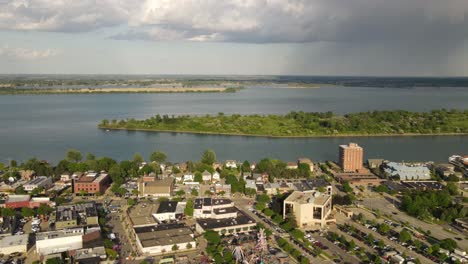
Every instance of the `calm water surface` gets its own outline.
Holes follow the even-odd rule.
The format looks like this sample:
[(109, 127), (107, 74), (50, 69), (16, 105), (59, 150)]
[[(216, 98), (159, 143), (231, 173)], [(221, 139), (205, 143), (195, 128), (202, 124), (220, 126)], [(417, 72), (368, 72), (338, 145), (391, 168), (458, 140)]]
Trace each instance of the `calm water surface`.
[(210, 94), (130, 94), (58, 95), (22, 95), (0, 96), (0, 162), (5, 162), (9, 159), (23, 160), (32, 157), (56, 161), (62, 159), (67, 149), (74, 148), (84, 153), (88, 152), (120, 159), (132, 158), (134, 152), (139, 152), (146, 156), (156, 149), (165, 151), (173, 161), (198, 159), (205, 148), (215, 149), (218, 159), (257, 160), (267, 156), (290, 161), (302, 156), (317, 160), (337, 159), (337, 145), (353, 141), (359, 143), (365, 148), (365, 157), (398, 160), (421, 160), (444, 161), (452, 154), (468, 154), (468, 136), (332, 138), (279, 139), (233, 136), (224, 136), (115, 131), (108, 132), (95, 128), (101, 119), (146, 118), (156, 114), (215, 114), (219, 112), (248, 114), (253, 113), (286, 113), (294, 110), (344, 113), (361, 111), (402, 109), (417, 111), (428, 111), (432, 109), (445, 108), (468, 109), (468, 88), (414, 88), (410, 89), (390, 88), (329, 87), (313, 89), (288, 89), (257, 87), (243, 90), (233, 94), (214, 93)]

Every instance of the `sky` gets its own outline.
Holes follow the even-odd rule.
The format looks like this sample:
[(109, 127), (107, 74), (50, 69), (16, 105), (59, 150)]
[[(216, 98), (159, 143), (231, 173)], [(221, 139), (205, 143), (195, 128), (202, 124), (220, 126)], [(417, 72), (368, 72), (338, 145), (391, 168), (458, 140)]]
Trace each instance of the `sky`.
[(283, 75), (354, 75), (377, 76), (468, 76), (468, 0), (191, 0), (0, 0), (0, 73), (53, 74), (190, 74)]

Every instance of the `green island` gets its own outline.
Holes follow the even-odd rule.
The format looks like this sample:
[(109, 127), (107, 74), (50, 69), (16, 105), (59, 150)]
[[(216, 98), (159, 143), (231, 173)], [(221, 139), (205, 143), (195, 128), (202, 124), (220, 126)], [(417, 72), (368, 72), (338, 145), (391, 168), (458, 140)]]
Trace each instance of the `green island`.
[(441, 109), (428, 112), (413, 112), (400, 110), (390, 111), (377, 111), (354, 113), (342, 115), (336, 115), (331, 112), (314, 112), (310, 113), (302, 112), (291, 112), (285, 115), (240, 115), (236, 114), (230, 115), (223, 114), (199, 116), (189, 115), (172, 116), (166, 115), (157, 115), (144, 120), (129, 119), (123, 120), (102, 120), (98, 127), (102, 129), (131, 130), (138, 130), (162, 132), (175, 132), (209, 134), (278, 137), (310, 137), (333, 136), (389, 136), (422, 135), (443, 135), (468, 134), (468, 110), (449, 110)]

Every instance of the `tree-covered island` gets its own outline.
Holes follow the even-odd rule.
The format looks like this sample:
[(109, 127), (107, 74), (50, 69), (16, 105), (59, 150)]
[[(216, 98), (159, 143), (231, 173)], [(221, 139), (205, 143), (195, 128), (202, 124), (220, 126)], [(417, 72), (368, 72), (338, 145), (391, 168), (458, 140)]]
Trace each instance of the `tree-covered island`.
[(143, 120), (128, 119), (124, 120), (102, 120), (98, 127), (104, 129), (141, 130), (149, 131), (215, 134), (284, 137), (348, 136), (410, 135), (468, 134), (468, 110), (447, 110), (443, 109), (426, 112), (412, 112), (400, 110), (390, 111), (378, 111), (354, 113), (342, 115), (336, 115), (331, 112), (318, 113), (292, 112), (285, 115), (240, 115), (236, 114), (230, 115), (223, 114), (199, 116), (185, 115), (177, 116), (159, 115)]

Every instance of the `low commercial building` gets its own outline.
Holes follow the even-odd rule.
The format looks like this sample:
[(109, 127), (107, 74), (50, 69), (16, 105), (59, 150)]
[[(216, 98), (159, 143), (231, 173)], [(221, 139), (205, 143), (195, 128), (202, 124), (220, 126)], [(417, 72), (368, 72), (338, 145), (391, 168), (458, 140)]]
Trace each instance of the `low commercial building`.
[(391, 162), (384, 163), (384, 170), (389, 176), (393, 177), (397, 177), (401, 180), (428, 180), (431, 178), (430, 171), (427, 166), (420, 164), (411, 164)]
[(304, 228), (318, 226), (324, 227), (329, 222), (335, 221), (331, 218), (330, 218), (332, 206), (332, 199), (331, 195), (326, 194), (316, 191), (303, 192), (295, 191), (285, 199), (283, 206), (283, 219), (289, 214), (292, 213), (295, 217), (297, 224), (300, 228)]
[(334, 176), (337, 181), (343, 183), (343, 182), (347, 182), (352, 185), (359, 186), (366, 186), (371, 185), (375, 186), (379, 185), (386, 180), (379, 178), (371, 173), (367, 172), (362, 173), (358, 172), (346, 172), (344, 173), (335, 173)]
[(61, 229), (78, 227), (79, 226), (94, 226), (98, 225), (98, 215), (95, 203), (85, 203), (83, 204), (79, 204), (58, 206), (56, 209), (56, 218), (55, 225), (57, 230)]
[(25, 234), (21, 235), (13, 235), (15, 236), (7, 235), (0, 238), (0, 254), (7, 255), (11, 254), (16, 252), (25, 253), (27, 252), (28, 240), (29, 236), (28, 234)]
[(106, 173), (100, 173), (100, 174), (93, 172), (89, 172), (78, 179), (74, 181), (74, 193), (84, 192), (88, 194), (95, 194), (99, 193), (102, 194), (106, 191), (110, 184), (110, 176)]
[(99, 263), (107, 258), (107, 256), (104, 246), (99, 246), (101, 247), (88, 248), (76, 250), (75, 257), (75, 262), (79, 264), (98, 263)]
[(159, 225), (140, 227), (134, 228), (134, 231), (136, 239), (136, 243), (140, 251), (144, 254), (155, 255), (172, 252), (180, 250), (196, 249), (196, 243), (193, 232), (191, 229), (181, 224), (171, 224), (169, 225)]
[(28, 192), (30, 192), (38, 188), (42, 188), (46, 189), (52, 185), (52, 178), (50, 177), (43, 176), (39, 176), (31, 180), (27, 183), (23, 185), (24, 190)]
[(230, 208), (216, 209), (212, 211), (212, 217), (208, 218), (202, 218), (196, 219), (196, 231), (199, 233), (203, 233), (208, 230), (212, 230), (217, 232), (222, 235), (235, 234), (248, 232), (254, 230), (256, 226), (256, 221), (236, 207), (228, 207)]
[(197, 218), (208, 218), (212, 217), (212, 214), (213, 210), (226, 208), (233, 207), (234, 205), (233, 201), (229, 199), (224, 199), (204, 198), (197, 198), (194, 202), (194, 217)]
[(5, 202), (5, 207), (7, 208), (11, 208), (16, 209), (24, 207), (35, 208), (39, 207), (42, 204), (50, 205), (54, 205), (54, 203), (50, 201), (50, 198), (46, 197), (35, 197), (31, 198), (30, 195), (9, 195)]
[(145, 181), (139, 181), (138, 189), (140, 197), (141, 196), (164, 197), (171, 197), (173, 193), (174, 189), (174, 179), (172, 178), (168, 178), (161, 180), (149, 181), (143, 182)]
[(38, 255), (41, 256), (58, 253), (65, 252), (71, 250), (81, 249), (83, 246), (83, 242), (84, 228), (75, 228), (73, 229), (67, 229), (56, 231), (44, 232), (36, 234), (36, 250)]
[(179, 219), (183, 216), (185, 207), (186, 207), (186, 203), (184, 202), (170, 201), (162, 201), (159, 205), (158, 209), (157, 209), (156, 213), (153, 214), (153, 217), (160, 222), (174, 220)]

